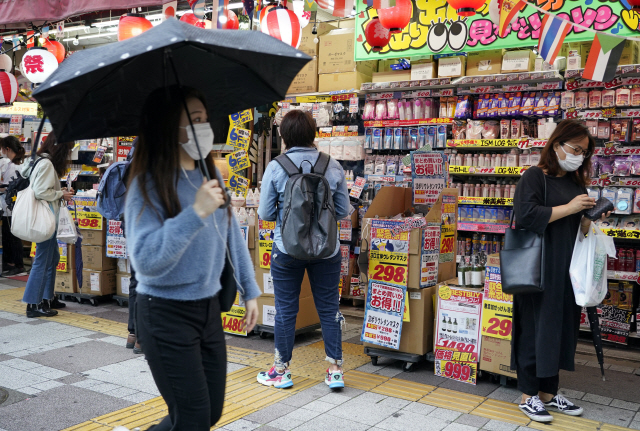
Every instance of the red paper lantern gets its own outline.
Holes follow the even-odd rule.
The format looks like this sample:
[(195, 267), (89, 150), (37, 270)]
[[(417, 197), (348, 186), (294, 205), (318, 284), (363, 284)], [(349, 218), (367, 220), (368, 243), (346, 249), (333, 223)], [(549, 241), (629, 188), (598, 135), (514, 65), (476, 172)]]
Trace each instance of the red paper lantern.
[(153, 27), (152, 23), (142, 15), (138, 14), (125, 14), (120, 17), (118, 31), (118, 41), (122, 41), (137, 36)]
[(412, 4), (411, 0), (396, 0), (396, 5), (390, 8), (378, 9), (377, 11), (380, 22), (383, 27), (389, 29), (391, 34), (400, 33), (408, 25), (411, 17), (412, 9)]
[(390, 41), (391, 35), (389, 30), (382, 26), (378, 17), (374, 17), (367, 25), (365, 29), (365, 37), (367, 42), (371, 47), (374, 52), (378, 52), (382, 50)]
[(266, 16), (261, 25), (261, 30), (262, 32), (280, 40), (298, 49), (301, 39), (301, 34), (302, 32), (298, 17), (294, 12), (286, 9), (276, 8), (278, 9), (271, 10)]
[(192, 12), (188, 12), (184, 14), (183, 14), (179, 21), (181, 21), (194, 26), (205, 29), (205, 22), (198, 19)]
[(16, 78), (11, 73), (0, 71), (0, 106), (12, 104), (15, 100), (17, 96), (18, 92), (18, 84)]
[(59, 64), (64, 60), (66, 52), (64, 47), (61, 43), (56, 40), (47, 39), (42, 46), (45, 48), (52, 53), (53, 53)]
[(231, 10), (227, 10), (227, 20), (224, 26), (224, 29), (237, 30), (239, 29), (239, 21), (237, 15)]
[(478, 10), (482, 8), (486, 1), (487, 0), (447, 0), (448, 4), (455, 9), (458, 16), (463, 17), (467, 17), (474, 16)]
[(269, 4), (261, 10), (260, 9), (259, 16), (259, 24), (261, 27), (266, 16), (270, 11), (274, 10), (277, 6), (276, 4)]

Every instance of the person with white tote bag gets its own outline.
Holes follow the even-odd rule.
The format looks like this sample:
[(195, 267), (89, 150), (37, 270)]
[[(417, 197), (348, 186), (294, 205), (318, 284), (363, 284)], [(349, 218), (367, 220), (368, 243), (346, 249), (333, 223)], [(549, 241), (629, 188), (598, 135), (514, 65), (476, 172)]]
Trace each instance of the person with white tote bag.
[[(64, 176), (67, 170), (69, 156), (74, 144), (73, 142), (58, 144), (55, 135), (51, 132), (37, 152), (37, 157), (32, 167), (32, 163), (25, 163), (21, 170), (21, 175), (30, 180), (30, 186), (37, 200), (46, 202), (54, 215), (54, 220), (58, 220), (61, 200), (70, 201), (73, 195), (73, 190), (61, 190), (60, 178)], [(36, 253), (22, 301), (27, 304), (26, 314), (28, 318), (39, 317), (52, 317), (59, 313), (53, 308), (62, 308), (66, 305), (58, 301), (54, 294), (55, 275), (59, 259), (59, 252), (55, 228), (52, 237), (36, 244)], [(21, 216), (16, 212), (14, 207), (14, 219)]]

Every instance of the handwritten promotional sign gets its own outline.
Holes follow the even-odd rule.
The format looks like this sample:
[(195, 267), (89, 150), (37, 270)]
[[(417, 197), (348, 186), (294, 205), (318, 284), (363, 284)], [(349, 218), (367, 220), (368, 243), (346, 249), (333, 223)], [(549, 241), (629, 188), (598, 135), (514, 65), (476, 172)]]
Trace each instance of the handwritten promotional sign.
[(405, 304), (406, 287), (377, 282), (370, 279), (368, 288), (363, 329), (361, 335), (361, 341), (394, 349), (399, 349), (402, 328), (403, 316), (405, 309)]
[(354, 184), (351, 188), (351, 190), (349, 196), (355, 198), (355, 199), (359, 199), (362, 192), (364, 188), (366, 182), (365, 178), (361, 177), (356, 177)]
[(229, 312), (225, 312), (221, 313), (224, 332), (231, 334), (243, 336), (247, 336), (246, 325), (244, 319), (246, 312), (244, 301), (240, 297), (238, 292), (236, 298)]
[(339, 223), (340, 241), (351, 241), (352, 239), (352, 231), (353, 227), (352, 222), (350, 218), (345, 218), (347, 219), (340, 220)]
[[(357, 2), (355, 60), (359, 61), (438, 54), (536, 46), (541, 33), (543, 15), (531, 6), (526, 6), (519, 14), (517, 19), (507, 29), (505, 37), (498, 37), (498, 26), (493, 23), (489, 16), (489, 0), (474, 16), (466, 18), (457, 16), (455, 9), (442, 0), (419, 0), (414, 3), (411, 22), (400, 33), (392, 34), (389, 44), (376, 53), (366, 41), (364, 30), (372, 19), (378, 15), (376, 9), (368, 7), (366, 2)], [(537, 0), (536, 5), (541, 8), (574, 23), (596, 30), (610, 32), (618, 36), (637, 36), (640, 21), (627, 2), (600, 2), (560, 0)], [(594, 33), (572, 26), (564, 42), (593, 41)]]
[(423, 229), (423, 234), (421, 252), (421, 263), (420, 286), (422, 288), (433, 286), (437, 284), (438, 277), (439, 257), (441, 233), (439, 223), (430, 222), (427, 227)]
[(246, 197), (248, 191), (249, 183), (249, 179), (240, 175), (234, 173), (229, 176), (229, 178), (226, 182), (226, 186), (237, 194)]
[(408, 256), (410, 232), (401, 232), (396, 235), (391, 234), (391, 230), (396, 227), (400, 227), (404, 225), (403, 220), (389, 220), (373, 219), (371, 222), (371, 228), (370, 235), (371, 247), (369, 253), (369, 275), (371, 279), (388, 283), (401, 285), (406, 287), (408, 276)]
[(248, 109), (237, 113), (233, 114), (229, 116), (230, 122), (232, 126), (238, 127), (243, 125), (248, 122), (253, 120), (253, 109)]
[(258, 219), (258, 240), (259, 252), (260, 268), (270, 269), (272, 246), (273, 248), (274, 231), (277, 223)]
[(127, 256), (126, 241), (122, 227), (122, 222), (113, 220), (107, 220), (106, 245), (106, 256), (116, 258), (126, 258)]
[(250, 130), (238, 127), (230, 127), (229, 130), (226, 144), (232, 146), (240, 150), (248, 151), (251, 141), (251, 132)]
[(445, 175), (444, 168), (445, 160), (442, 154), (433, 152), (413, 152), (411, 155), (413, 194), (413, 205), (423, 205), (432, 206), (437, 200), (439, 195), (445, 187)]
[(250, 163), (247, 152), (244, 150), (240, 150), (227, 155), (226, 156), (227, 163), (231, 172), (236, 173), (249, 167)]

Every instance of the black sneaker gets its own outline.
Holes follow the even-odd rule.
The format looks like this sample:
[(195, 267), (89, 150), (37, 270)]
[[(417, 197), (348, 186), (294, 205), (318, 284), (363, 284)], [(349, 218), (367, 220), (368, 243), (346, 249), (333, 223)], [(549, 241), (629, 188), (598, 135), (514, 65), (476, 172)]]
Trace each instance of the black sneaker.
[(546, 408), (551, 408), (560, 412), (573, 416), (580, 416), (583, 412), (583, 408), (577, 406), (567, 399), (562, 395), (558, 394), (550, 401), (544, 404)]
[(54, 298), (48, 301), (50, 309), (61, 309), (66, 307), (66, 304), (62, 302), (61, 303), (56, 295), (54, 295)]
[(542, 402), (537, 395), (527, 399), (524, 403), (518, 405), (521, 411), (531, 419), (538, 422), (550, 422), (554, 419), (545, 408), (545, 406)]
[(44, 305), (44, 301), (39, 304), (27, 304), (26, 315), (28, 318), (45, 317), (52, 317), (58, 314), (58, 312), (54, 310), (49, 309), (49, 307)]

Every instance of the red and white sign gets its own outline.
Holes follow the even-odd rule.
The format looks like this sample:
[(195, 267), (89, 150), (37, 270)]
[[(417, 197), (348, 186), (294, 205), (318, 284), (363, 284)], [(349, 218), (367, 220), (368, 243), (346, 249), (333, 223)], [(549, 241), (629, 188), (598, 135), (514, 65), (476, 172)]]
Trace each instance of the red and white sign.
[(44, 82), (58, 67), (58, 61), (54, 54), (43, 48), (34, 48), (27, 51), (23, 57), (21, 64), (21, 72), (30, 82), (38, 84)]

